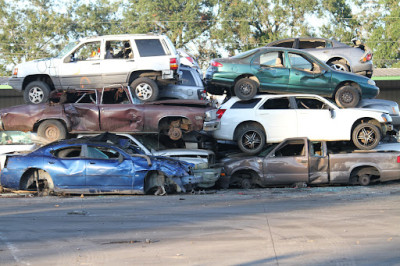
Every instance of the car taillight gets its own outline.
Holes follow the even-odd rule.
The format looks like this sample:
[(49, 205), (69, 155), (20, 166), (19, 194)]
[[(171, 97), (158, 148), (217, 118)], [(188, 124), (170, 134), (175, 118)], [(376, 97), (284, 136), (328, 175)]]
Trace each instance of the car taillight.
[(18, 72), (18, 68), (14, 68), (13, 75), (16, 76), (17, 76)]
[(367, 62), (371, 60), (372, 58), (372, 53), (368, 52), (370, 53), (368, 53), (361, 58), (362, 63), (363, 62)]
[(221, 67), (224, 65), (222, 64), (221, 63), (216, 61), (212, 61), (211, 64), (211, 66), (216, 67)]
[(173, 70), (177, 70), (178, 68), (177, 59), (175, 58), (170, 58), (170, 69)]
[(193, 64), (194, 62), (193, 58), (189, 56), (185, 58), (189, 61), (189, 62)]
[(400, 156), (397, 156), (397, 163), (400, 163)]
[(217, 114), (217, 118), (220, 119), (221, 119), (226, 110), (227, 109), (218, 109), (216, 113)]

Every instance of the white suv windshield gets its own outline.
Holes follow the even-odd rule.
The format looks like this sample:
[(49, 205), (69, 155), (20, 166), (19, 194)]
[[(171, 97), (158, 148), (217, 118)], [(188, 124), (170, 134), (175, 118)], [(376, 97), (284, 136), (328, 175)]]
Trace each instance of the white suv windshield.
[(57, 58), (61, 58), (68, 54), (68, 52), (78, 44), (78, 42), (71, 42), (65, 46), (56, 57)]

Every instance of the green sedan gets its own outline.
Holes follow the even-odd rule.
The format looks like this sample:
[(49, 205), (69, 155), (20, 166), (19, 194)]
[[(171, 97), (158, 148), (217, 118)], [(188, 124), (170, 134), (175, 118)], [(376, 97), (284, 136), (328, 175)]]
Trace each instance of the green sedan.
[(244, 100), (248, 100), (254, 97), (258, 92), (279, 93), (300, 93), (315, 94), (334, 99), (339, 106), (344, 108), (355, 107), (361, 99), (375, 98), (380, 92), (374, 81), (366, 77), (346, 72), (334, 70), (324, 63), (308, 53), (300, 50), (287, 48), (257, 48), (228, 58), (214, 59), (206, 72), (205, 81), (207, 91), (212, 94), (221, 95), (226, 92), (230, 95), (235, 95)]

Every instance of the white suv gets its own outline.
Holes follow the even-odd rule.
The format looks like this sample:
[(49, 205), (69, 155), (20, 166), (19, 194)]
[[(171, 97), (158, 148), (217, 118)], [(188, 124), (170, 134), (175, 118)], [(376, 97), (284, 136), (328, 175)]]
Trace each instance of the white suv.
[(90, 37), (67, 45), (57, 57), (36, 60), (19, 64), (14, 69), (12, 77), (9, 81), (9, 85), (15, 89), (24, 92), (24, 102), (37, 104), (47, 101), (50, 91), (55, 89), (82, 88), (100, 88), (115, 84), (130, 85), (136, 97), (142, 101), (152, 101), (157, 99), (159, 91), (158, 85), (178, 82), (180, 75), (179, 69), (180, 61), (179, 56), (174, 46), (168, 37), (163, 35), (141, 34), (132, 35), (114, 35)]
[(301, 137), (306, 137), (311, 140), (330, 141), (345, 141), (352, 140), (355, 146), (360, 149), (373, 149), (387, 132), (393, 130), (392, 120), (388, 113), (379, 111), (354, 108), (341, 109), (331, 102), (319, 96), (304, 94), (300, 95), (258, 95), (248, 101), (243, 101), (234, 96), (219, 108), (217, 114), (220, 119), (219, 129), (213, 132), (215, 139), (237, 141), (239, 148), (246, 153), (255, 154), (261, 151), (265, 143), (277, 143), (282, 141), (286, 138)]

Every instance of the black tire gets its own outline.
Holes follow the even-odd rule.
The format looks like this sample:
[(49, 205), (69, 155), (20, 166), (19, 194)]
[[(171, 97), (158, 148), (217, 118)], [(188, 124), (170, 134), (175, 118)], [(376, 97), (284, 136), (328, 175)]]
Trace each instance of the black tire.
[(250, 189), (252, 188), (252, 184), (251, 179), (245, 178), (243, 178), (241, 182), (241, 188), (246, 189)]
[(369, 185), (371, 180), (371, 176), (367, 174), (363, 174), (359, 176), (358, 179), (358, 183), (362, 186), (367, 186)]
[(159, 90), (158, 86), (155, 81), (149, 78), (145, 77), (140, 77), (132, 82), (130, 86), (132, 89), (134, 96), (138, 99), (143, 102), (148, 102), (157, 100), (159, 95)]
[[(29, 170), (25, 173), (21, 184), (20, 189), (25, 190), (36, 190), (39, 194), (37, 195), (42, 196), (46, 196), (53, 192), (54, 188), (53, 182), (50, 176), (46, 171), (40, 169), (36, 169), (34, 170)], [(39, 180), (38, 184), (37, 185), (36, 180)]]
[(242, 100), (249, 100), (253, 98), (257, 93), (258, 89), (258, 83), (255, 81), (247, 78), (243, 78), (236, 82), (236, 83), (234, 87), (234, 92), (236, 96)]
[(349, 72), (350, 72), (350, 69), (348, 65), (344, 62), (339, 60), (334, 60), (336, 61), (333, 61), (328, 64), (332, 69), (340, 71)]
[(65, 127), (60, 121), (54, 120), (45, 120), (47, 121), (43, 121), (39, 126), (37, 132), (38, 136), (42, 137), (50, 141), (54, 141), (62, 139), (65, 139), (67, 136), (67, 131)]
[(24, 99), (25, 103), (30, 104), (38, 104), (47, 102), (49, 98), (50, 90), (51, 92), (49, 85), (41, 81), (33, 81), (28, 84), (24, 90)]
[(376, 126), (370, 123), (361, 123), (355, 127), (352, 133), (352, 138), (354, 145), (358, 148), (362, 150), (369, 150), (375, 148), (379, 143), (381, 139), (381, 133), (380, 129)]
[(349, 108), (357, 106), (360, 100), (360, 95), (357, 89), (357, 88), (347, 85), (343, 86), (338, 89), (335, 95), (335, 101), (338, 106), (344, 108)]
[(251, 155), (259, 153), (263, 148), (265, 146), (266, 140), (265, 134), (263, 129), (258, 125), (254, 124), (244, 124), (238, 131), (238, 140), (237, 138), (239, 149), (245, 153), (250, 154), (252, 154)]

